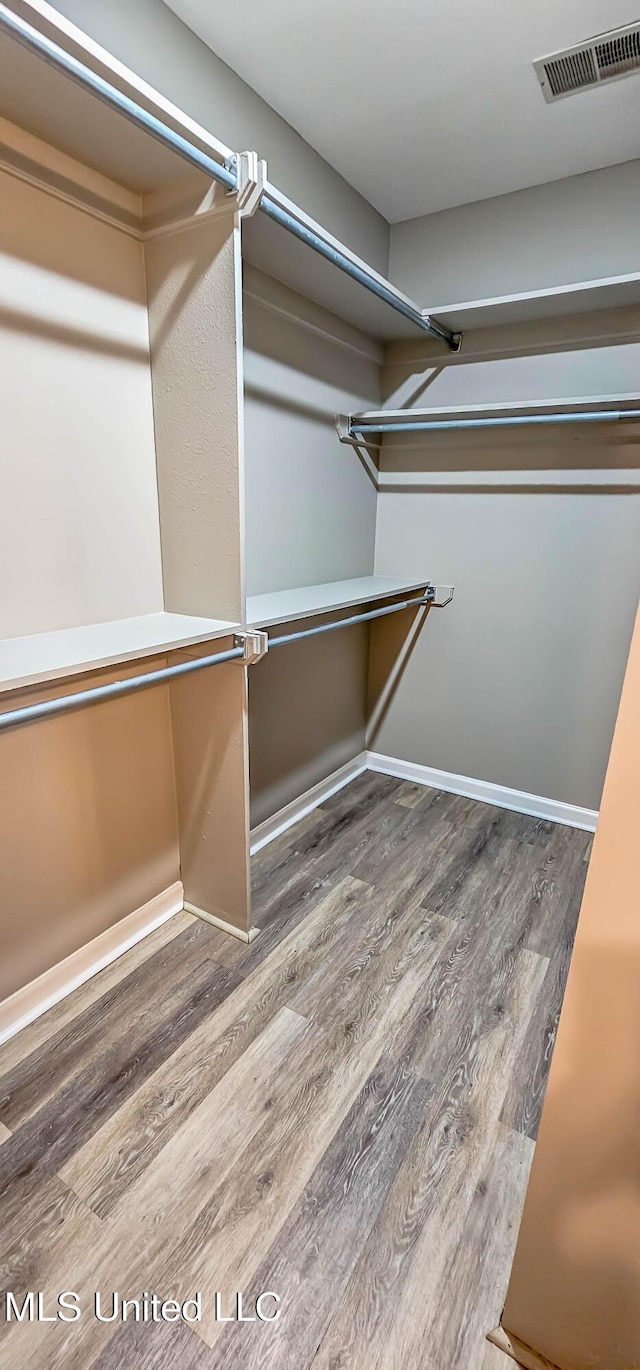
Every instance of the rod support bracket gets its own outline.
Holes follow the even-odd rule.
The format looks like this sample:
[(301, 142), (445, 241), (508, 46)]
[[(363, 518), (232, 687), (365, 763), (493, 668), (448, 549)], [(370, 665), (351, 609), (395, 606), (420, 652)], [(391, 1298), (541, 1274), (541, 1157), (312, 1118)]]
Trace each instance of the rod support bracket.
[(263, 631), (247, 631), (234, 635), (234, 646), (242, 647), (244, 652), (243, 663), (248, 666), (263, 658), (267, 654), (269, 643), (268, 634)]
[(341, 414), (335, 417), (335, 428), (339, 441), (344, 444), (349, 445), (355, 448), (378, 448), (380, 444), (380, 440), (378, 436), (367, 439), (365, 432), (358, 435), (351, 430), (351, 418), (349, 415)]
[(427, 588), (426, 597), (429, 603), (433, 607), (444, 608), (454, 599), (454, 586), (431, 585)]
[(350, 430), (350, 416), (345, 414), (338, 414), (335, 419), (335, 428), (340, 442), (350, 445), (356, 445), (356, 440)]
[(462, 350), (463, 338), (462, 332), (453, 332), (445, 325), (427, 311), (422, 311), (423, 326), (431, 335), (435, 339), (444, 343), (453, 354), (458, 353)]
[(237, 186), (229, 191), (229, 195), (235, 198), (237, 211), (241, 218), (252, 217), (258, 209), (263, 195), (267, 177), (267, 165), (265, 160), (260, 159), (256, 151), (247, 151), (234, 155), (233, 166), (228, 168), (234, 171), (237, 179)]

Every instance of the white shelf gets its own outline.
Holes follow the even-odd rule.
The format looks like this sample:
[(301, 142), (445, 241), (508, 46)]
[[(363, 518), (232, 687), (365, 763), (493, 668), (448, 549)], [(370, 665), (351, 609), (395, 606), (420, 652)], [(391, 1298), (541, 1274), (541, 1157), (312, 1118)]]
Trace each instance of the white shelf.
[(449, 420), (470, 420), (490, 417), (503, 418), (514, 418), (534, 416), (549, 416), (588, 412), (597, 417), (610, 411), (614, 413), (640, 408), (640, 392), (628, 393), (623, 394), (579, 397), (574, 396), (564, 399), (485, 403), (481, 404), (423, 408), (386, 409), (359, 412), (350, 416), (350, 422), (365, 421), (372, 423), (380, 423), (445, 422)]
[(430, 306), (429, 311), (442, 323), (454, 331), (465, 331), (473, 329), (520, 323), (557, 317), (640, 305), (640, 272), (544, 289), (465, 302)]
[(231, 622), (165, 612), (160, 612), (131, 618), (38, 634), (0, 640), (0, 692), (27, 687), (173, 650), (233, 634), (240, 625)]
[(366, 603), (422, 590), (430, 583), (427, 577), (417, 581), (408, 581), (400, 577), (369, 576), (354, 579), (309, 586), (254, 596), (247, 599), (247, 627), (255, 629), (288, 622)]
[[(156, 190), (185, 175), (190, 169), (183, 159), (70, 78), (5, 33), (0, 34), (0, 85), (2, 89), (2, 116), (138, 195)], [(22, 0), (17, 12), (30, 25), (83, 64), (222, 164), (232, 151), (88, 35), (43, 0)]]

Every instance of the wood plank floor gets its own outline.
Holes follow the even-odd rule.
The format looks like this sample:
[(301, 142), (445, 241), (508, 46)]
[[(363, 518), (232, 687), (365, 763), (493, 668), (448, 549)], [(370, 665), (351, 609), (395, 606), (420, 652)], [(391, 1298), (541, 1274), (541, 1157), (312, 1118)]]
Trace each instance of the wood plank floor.
[[(506, 1359), (484, 1340), (500, 1316), (534, 1144), (587, 864), (589, 835), (367, 772), (254, 857), (255, 920), (262, 933), (249, 947), (182, 913), (0, 1050), (0, 1285), (21, 1303), (28, 1291), (42, 1292), (48, 1318), (61, 1291), (77, 1292), (82, 1315), (73, 1321), (0, 1320), (0, 1365), (35, 1370), (254, 1370), (483, 1370)], [(124, 1299), (201, 1299), (201, 1320), (183, 1321), (98, 1320), (95, 1293), (109, 1315), (114, 1291)], [(237, 1309), (237, 1290), (248, 1318), (261, 1292), (274, 1291), (282, 1301), (277, 1321), (222, 1321)]]

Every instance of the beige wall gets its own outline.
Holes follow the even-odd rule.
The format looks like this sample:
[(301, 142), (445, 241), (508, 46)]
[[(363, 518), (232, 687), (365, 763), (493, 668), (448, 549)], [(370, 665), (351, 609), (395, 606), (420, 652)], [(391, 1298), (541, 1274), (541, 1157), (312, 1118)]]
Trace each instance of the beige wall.
[[(249, 711), (251, 822), (254, 827), (359, 754), (365, 747), (367, 693), (368, 633), (364, 624), (271, 650), (265, 659), (251, 668), (249, 676)], [(288, 623), (286, 631), (309, 625)]]
[(129, 237), (5, 173), (0, 173), (0, 358), (3, 398), (0, 407), (0, 461), (2, 484), (0, 511), (0, 636), (14, 636), (161, 610), (163, 601), (144, 268), (141, 246)]
[(635, 1047), (640, 1016), (640, 844), (638, 840), (638, 796), (640, 784), (640, 617), (636, 623), (605, 787), (534, 1160), (503, 1319), (505, 1328), (563, 1370), (632, 1370), (640, 1364), (640, 1160), (638, 1146), (640, 1090)]
[[(336, 412), (379, 404), (382, 351), (355, 330), (258, 271), (245, 271), (245, 422), (247, 589), (253, 594), (369, 574), (373, 571), (377, 492), (369, 474), (355, 452), (338, 444), (334, 423)], [(363, 750), (366, 715), (367, 633), (344, 631), (275, 651), (250, 670), (250, 760), (252, 825), (261, 821)]]
[(394, 224), (391, 230), (390, 274), (399, 288), (430, 306), (534, 290), (638, 271), (637, 225), (640, 214), (640, 161), (633, 161)]
[[(23, 635), (162, 610), (163, 593), (144, 266), (141, 246), (128, 236), (4, 172), (0, 177), (0, 358), (3, 378), (0, 429), (2, 500), (0, 504), (0, 636)], [(15, 991), (171, 885), (180, 874), (169, 696), (162, 686), (0, 735), (0, 936), (2, 943), (0, 999)], [(137, 672), (134, 664), (44, 689), (4, 697), (7, 709)]]
[[(630, 425), (512, 431), (384, 438), (381, 466), (390, 485), (378, 497), (376, 573), (427, 577), (457, 587), (453, 606), (430, 616), (398, 673), (384, 714), (369, 729), (369, 747), (389, 755), (590, 809), (598, 807), (640, 584), (640, 491), (631, 484), (638, 466), (637, 428)], [(427, 360), (416, 349), (394, 348), (385, 375), (387, 402), (394, 407), (518, 401), (631, 391), (637, 384), (640, 362), (638, 312), (623, 310), (624, 322), (612, 315), (468, 335), (461, 361)]]
[[(158, 687), (0, 734), (0, 938), (1, 946), (0, 1001), (178, 880), (179, 866), (168, 687)], [(136, 673), (134, 665), (73, 682), (76, 689)], [(51, 691), (28, 691), (12, 699), (11, 707), (69, 691), (67, 681)]]
[(336, 318), (261, 272), (244, 268), (244, 352), (247, 593), (251, 595), (373, 573), (376, 491), (370, 474), (353, 451), (340, 445), (335, 430), (335, 414), (355, 408), (372, 407), (380, 403), (382, 349)]

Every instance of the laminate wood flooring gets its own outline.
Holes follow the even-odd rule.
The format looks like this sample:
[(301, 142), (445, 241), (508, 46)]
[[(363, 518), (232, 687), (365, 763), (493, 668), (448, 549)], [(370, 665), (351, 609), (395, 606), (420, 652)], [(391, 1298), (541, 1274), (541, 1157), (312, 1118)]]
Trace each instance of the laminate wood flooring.
[[(380, 1370), (484, 1370), (507, 1361), (484, 1337), (499, 1321), (535, 1139), (587, 865), (590, 837), (580, 832), (367, 772), (253, 858), (254, 918), (262, 933), (249, 947), (186, 914), (179, 915), (0, 1049), (0, 1284), (21, 1305), (30, 1290), (49, 1321), (0, 1317), (0, 1366), (28, 1370)], [(161, 1321), (95, 1317), (96, 1292), (108, 1317), (114, 1293), (151, 1310), (151, 1296), (180, 1303), (201, 1295), (200, 1319)], [(71, 1322), (56, 1318), (56, 1299), (64, 1291), (77, 1292), (81, 1315)]]

